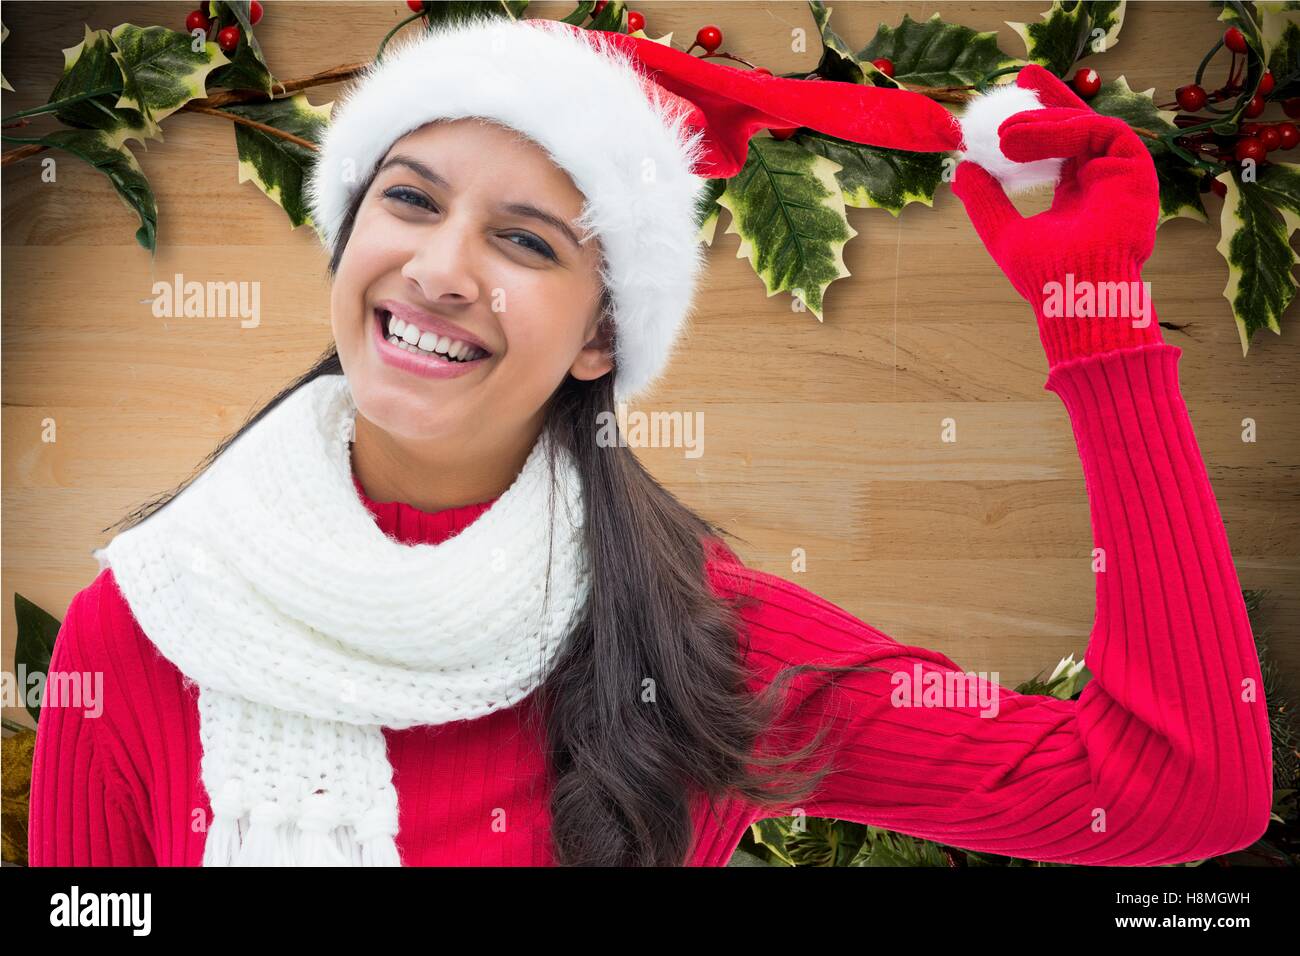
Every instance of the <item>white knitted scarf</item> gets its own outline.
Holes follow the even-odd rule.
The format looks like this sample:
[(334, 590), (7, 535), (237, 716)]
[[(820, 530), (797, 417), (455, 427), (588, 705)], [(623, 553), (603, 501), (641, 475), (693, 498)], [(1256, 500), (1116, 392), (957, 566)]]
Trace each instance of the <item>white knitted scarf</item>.
[(544, 434), (509, 489), (459, 534), (436, 544), (404, 545), (381, 531), (353, 486), (351, 456), (356, 407), (344, 375), (328, 375), (300, 387), (236, 440), (171, 502), (94, 553), (113, 573), (143, 632), (200, 692), (201, 775), (213, 807), (203, 865), (399, 865), (397, 796), (381, 727), (401, 728), (477, 718), (516, 704), (541, 684), (587, 599), (589, 578), (582, 542), (582, 490), (573, 461), (560, 450), (553, 496)]

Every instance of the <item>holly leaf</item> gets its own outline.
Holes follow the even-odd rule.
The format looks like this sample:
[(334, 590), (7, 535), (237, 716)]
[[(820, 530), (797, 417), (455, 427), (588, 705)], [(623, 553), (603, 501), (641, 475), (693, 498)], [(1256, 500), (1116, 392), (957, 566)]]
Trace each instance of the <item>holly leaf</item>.
[[(1174, 123), (1177, 112), (1159, 109), (1154, 102), (1155, 87), (1139, 92), (1131, 89), (1124, 74), (1114, 80), (1103, 83), (1098, 92), (1088, 103), (1096, 113), (1120, 118), (1133, 127), (1140, 127), (1159, 133), (1177, 133), (1178, 129)], [(1167, 150), (1165, 146), (1158, 141), (1143, 136), (1144, 143), (1152, 150)]]
[[(15, 668), (21, 666), (29, 674), (47, 674), (60, 626), (60, 621), (34, 603), (15, 591), (14, 603), (17, 626), (17, 636), (15, 646)], [(40, 707), (39, 703), (25, 707), (33, 720), (39, 722)]]
[(0, 845), (5, 863), (25, 867), (28, 863), (28, 834), (30, 810), (30, 789), (36, 739), (36, 733), (27, 727), (12, 734), (5, 735), (0, 746), (0, 778), (4, 782), (0, 802), (3, 814), (4, 826), (0, 830)]
[(943, 22), (936, 11), (927, 21), (914, 21), (905, 13), (900, 26), (893, 28), (881, 23), (874, 38), (855, 56), (858, 61), (868, 62), (881, 57), (890, 59), (894, 67), (894, 79), (916, 85), (940, 87), (974, 85), (990, 73), (1020, 62), (998, 49), (996, 31), (978, 32), (967, 27)]
[(1275, 87), (1268, 99), (1287, 99), (1300, 93), (1300, 3), (1290, 0), (1286, 2), (1256, 2), (1256, 9), (1260, 16), (1260, 31), (1261, 45), (1267, 56), (1268, 68), (1275, 81)]
[(208, 17), (216, 23), (215, 37), (224, 27), (237, 26), (240, 33), (240, 40), (232, 56), (224, 66), (211, 77), (212, 85), (223, 89), (256, 91), (274, 96), (273, 86), (275, 82), (264, 57), (250, 21), (250, 1), (228, 2), (224, 0), (208, 0)]
[(112, 134), (102, 130), (62, 129), (40, 137), (38, 141), (52, 148), (64, 150), (91, 164), (108, 178), (125, 204), (139, 216), (141, 224), (135, 235), (138, 242), (151, 252), (155, 252), (157, 225), (157, 211), (154, 196), (142, 170), (130, 150)]
[(1152, 155), (1158, 179), (1160, 212), (1156, 227), (1171, 219), (1181, 217), (1208, 223), (1208, 218), (1201, 199), (1200, 184), (1202, 176), (1187, 165), (1183, 159), (1166, 149)]
[(609, 0), (599, 13), (594, 16), (586, 29), (625, 33), (627, 28), (626, 17), (626, 4), (620, 0)]
[(780, 291), (789, 291), (822, 321), (822, 292), (833, 280), (850, 274), (843, 261), (842, 248), (857, 232), (848, 224), (842, 192), (835, 177), (840, 165), (791, 141), (779, 141), (766, 136), (752, 139), (745, 166), (729, 181), (718, 202), (732, 213), (727, 232), (741, 236), (737, 257), (747, 257), (766, 287), (768, 298)]
[[(0, 72), (0, 89), (7, 90), (12, 92), (14, 89)], [(0, 44), (2, 44), (9, 34), (10, 31), (0, 22)]]
[(1123, 23), (1126, 10), (1126, 0), (1096, 0), (1096, 2), (1087, 2), (1083, 4), (1091, 20), (1089, 31), (1088, 40), (1080, 57), (1107, 51), (1116, 45)]
[(830, 80), (853, 83), (861, 85), (868, 83), (868, 76), (875, 85), (898, 87), (898, 83), (877, 69), (869, 62), (861, 62), (846, 42), (829, 25), (831, 10), (818, 0), (809, 0), (809, 5), (815, 24), (819, 31), (822, 44), (822, 55), (814, 73)]
[(835, 174), (846, 205), (858, 208), (882, 208), (897, 217), (908, 203), (916, 202), (932, 207), (935, 192), (942, 180), (945, 154), (894, 150), (846, 141), (819, 133), (797, 134), (795, 139), (801, 146), (832, 161), (841, 167)]
[(52, 90), (46, 103), (53, 103), (66, 98), (98, 89), (107, 89), (111, 92), (61, 106), (53, 114), (65, 125), (78, 129), (101, 130), (114, 148), (123, 147), (127, 140), (134, 139), (147, 149), (147, 139), (157, 134), (158, 127), (137, 109), (118, 107), (123, 86), (123, 72), (114, 56), (117, 50), (107, 30), (91, 30), (87, 25), (83, 41), (75, 46), (63, 49), (64, 61), (63, 74)]
[(1126, 0), (1053, 0), (1051, 8), (1040, 15), (1042, 23), (1024, 23), (1007, 21), (1007, 25), (1017, 32), (1025, 43), (1027, 60), (1041, 64), (1059, 77), (1064, 77), (1078, 59), (1108, 50), (1116, 45), (1126, 12)]
[(196, 51), (193, 36), (157, 26), (142, 28), (126, 23), (118, 26), (110, 34), (116, 49), (111, 55), (121, 69), (124, 92), (116, 105), (138, 111), (156, 132), (156, 138), (163, 139), (158, 123), (192, 100), (206, 96), (206, 77), (215, 69), (229, 62), (216, 43), (207, 41)]
[(698, 230), (697, 241), (712, 246), (721, 208), (718, 203), (718, 199), (726, 187), (727, 178), (709, 178), (706, 183), (706, 187), (697, 201), (696, 216)]
[[(269, 198), (283, 208), (294, 227), (312, 223), (309, 207), (303, 197), (304, 183), (317, 155), (314, 150), (281, 137), (236, 123), (234, 127), (238, 159), (238, 183), (252, 182)], [(222, 106), (223, 111), (250, 119), (319, 145), (329, 124), (332, 104), (314, 107), (303, 93), (265, 102)]]
[(1300, 224), (1300, 164), (1273, 163), (1259, 168), (1254, 182), (1239, 182), (1230, 170), (1216, 178), (1227, 187), (1221, 218), (1221, 238), (1216, 248), (1228, 264), (1229, 278), (1223, 294), (1230, 304), (1239, 330), (1244, 355), (1255, 332), (1267, 328), (1280, 335), (1279, 319), (1294, 299), (1297, 285), (1292, 270), (1298, 259), (1289, 239)]

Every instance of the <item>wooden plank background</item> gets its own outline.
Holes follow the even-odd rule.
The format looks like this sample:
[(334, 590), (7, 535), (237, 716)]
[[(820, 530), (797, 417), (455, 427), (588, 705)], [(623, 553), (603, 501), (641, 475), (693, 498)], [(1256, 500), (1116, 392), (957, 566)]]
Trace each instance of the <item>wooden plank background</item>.
[[(1064, 405), (1043, 387), (1047, 369), (1031, 313), (988, 257), (960, 205), (944, 185), (932, 208), (912, 204), (897, 220), (882, 210), (849, 210), (857, 234), (844, 250), (851, 276), (829, 287), (825, 323), (791, 309), (788, 295), (768, 298), (722, 218), (693, 329), (664, 384), (639, 409), (704, 413), (704, 456), (686, 459), (682, 449), (639, 449), (645, 461), (686, 502), (749, 540), (740, 552), (749, 563), (798, 582), (905, 642), (937, 648), (965, 668), (998, 672), (1009, 686), (1084, 650), (1095, 603), (1087, 496)], [(56, 153), (57, 182), (42, 182), (40, 161), (17, 163), (3, 173), (3, 666), (13, 668), (15, 590), (61, 618), (72, 596), (94, 578), (102, 530), (149, 497), (178, 483), (245, 415), (309, 365), (330, 340), (325, 256), (308, 228), (291, 230), (283, 213), (250, 184), (238, 185), (231, 126), (211, 117), (181, 113), (164, 121), (166, 140), (137, 153), (159, 200), (158, 254), (154, 261), (132, 239), (137, 223), (97, 172)], [(1277, 661), (1300, 689), (1299, 421), (1295, 332), (1258, 335), (1246, 358), (1222, 293), (1227, 271), (1217, 251), (1219, 200), (1210, 196), (1211, 225), (1181, 219), (1162, 226), (1146, 273), (1169, 341), (1181, 346), (1184, 393), (1225, 519), (1243, 586), (1272, 588), (1267, 620)], [(3, 96), (5, 114), (44, 102), (83, 27), (162, 23), (179, 28), (192, 3), (9, 3), (3, 71), (17, 91)], [(404, 3), (272, 3), (257, 33), (277, 77), (292, 78), (372, 56), (382, 36), (407, 12)], [(728, 49), (777, 72), (814, 67), (819, 53), (806, 3), (646, 3), (641, 7), (655, 36), (671, 31), (680, 49), (705, 22), (722, 27)], [(1131, 2), (1119, 45), (1088, 62), (1168, 101), (1222, 29), (1205, 4)], [(879, 24), (940, 13), (946, 20), (997, 33), (1002, 50), (1020, 57), (1024, 46), (1004, 21), (1035, 21), (1043, 3), (835, 3), (833, 24), (855, 49), (864, 45)], [(260, 281), (262, 321), (243, 330), (236, 319), (157, 321), (146, 304), (153, 282), (179, 272), (198, 281)], [(941, 418), (958, 420), (958, 443), (939, 441)], [(563, 16), (568, 4), (534, 4), (532, 15)], [(808, 53), (790, 51), (795, 28), (808, 30)], [(1258, 443), (1242, 443), (1241, 421), (1258, 422)], [(315, 105), (337, 97), (336, 85), (309, 92)], [(58, 441), (42, 442), (43, 422), (53, 419)], [(792, 553), (802, 548), (808, 570), (792, 571)]]

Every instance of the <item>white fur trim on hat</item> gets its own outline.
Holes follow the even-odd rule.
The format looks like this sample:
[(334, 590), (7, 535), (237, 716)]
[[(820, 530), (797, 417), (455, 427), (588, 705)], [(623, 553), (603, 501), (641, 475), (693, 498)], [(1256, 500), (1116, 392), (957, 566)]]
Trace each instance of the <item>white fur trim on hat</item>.
[(998, 130), (1002, 122), (1018, 112), (1043, 108), (1034, 90), (1008, 83), (994, 87), (984, 94), (971, 98), (962, 114), (961, 125), (965, 149), (960, 157), (976, 163), (1000, 181), (1009, 196), (1024, 192), (1038, 186), (1057, 183), (1063, 159), (1051, 158), (1022, 163), (1010, 159), (1002, 152)]
[(612, 299), (615, 329), (615, 398), (623, 402), (648, 389), (661, 376), (688, 321), (706, 252), (697, 241), (695, 206), (707, 180), (693, 174), (703, 151), (703, 132), (685, 125), (682, 103), (652, 84), (644, 86), (638, 61), (595, 32), (587, 40), (556, 21), (477, 15), (469, 19), (441, 24), (387, 47), (380, 62), (368, 65), (339, 99), (306, 188), (316, 230), (331, 250), (352, 198), (396, 140), (434, 120), (483, 116), (518, 131), (537, 143), (567, 173), (586, 200), (577, 227), (599, 238), (605, 256), (601, 272)]

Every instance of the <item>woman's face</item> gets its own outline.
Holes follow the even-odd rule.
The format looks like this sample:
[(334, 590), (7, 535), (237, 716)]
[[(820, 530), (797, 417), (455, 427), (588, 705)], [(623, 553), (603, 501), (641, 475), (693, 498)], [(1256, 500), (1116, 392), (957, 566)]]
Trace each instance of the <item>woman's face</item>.
[[(393, 143), (359, 207), (331, 288), (332, 329), (341, 364), (362, 417), (390, 434), (412, 440), (456, 440), (470, 446), (486, 442), (504, 443), (540, 432), (544, 404), (568, 374), (593, 380), (613, 367), (607, 339), (597, 339), (601, 288), (598, 241), (585, 241), (574, 221), (582, 211), (583, 195), (537, 145), (502, 127), (473, 118), (430, 124)], [(456, 362), (427, 350), (448, 347)], [(529, 207), (558, 221), (549, 222), (530, 214)]]

